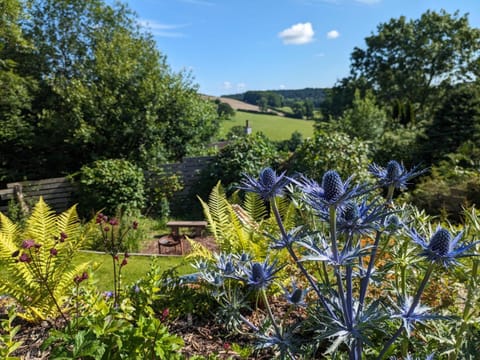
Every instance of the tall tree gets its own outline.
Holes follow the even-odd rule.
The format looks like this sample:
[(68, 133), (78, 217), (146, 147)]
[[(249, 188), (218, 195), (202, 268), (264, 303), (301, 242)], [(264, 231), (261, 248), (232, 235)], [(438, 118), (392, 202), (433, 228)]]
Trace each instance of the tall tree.
[(428, 118), (436, 108), (447, 87), (454, 83), (472, 78), (480, 75), (480, 29), (472, 28), (469, 24), (467, 15), (459, 16), (458, 11), (451, 15), (443, 10), (438, 13), (434, 11), (427, 11), (418, 20), (407, 20), (404, 16), (379, 25), (376, 33), (366, 38), (366, 49), (355, 48), (351, 55), (351, 72), (354, 79), (365, 78), (369, 84), (376, 92), (377, 97), (385, 104), (392, 105), (390, 101), (399, 100), (416, 105), (416, 113)]
[(439, 160), (446, 154), (455, 152), (460, 146), (468, 141), (474, 144), (480, 144), (480, 83), (476, 83), (458, 84), (448, 91), (446, 98), (439, 110), (436, 112), (432, 123), (426, 130), (426, 138), (423, 144), (424, 157), (434, 161)]
[[(21, 73), (18, 68), (18, 63), (16, 59), (16, 54), (25, 54), (33, 49), (24, 37), (20, 24), (26, 14), (21, 10), (27, 6), (22, 0), (0, 0), (0, 181), (6, 180), (10, 174), (19, 175), (18, 169), (29, 165), (29, 157), (18, 156), (21, 152), (25, 153), (30, 148), (29, 140), (33, 135), (33, 128), (29, 121), (31, 117), (32, 94), (37, 86), (36, 81)], [(13, 165), (10, 170), (6, 170), (6, 165), (13, 160)]]
[[(167, 64), (165, 56), (159, 53), (151, 35), (141, 30), (133, 13), (124, 5), (117, 3), (112, 7), (107, 5), (101, 0), (31, 0), (32, 5), (23, 24), (24, 37), (33, 45), (34, 50), (26, 54), (17, 51), (13, 56), (19, 73), (38, 84), (31, 103), (31, 114), (28, 123), (33, 133), (21, 155), (29, 159), (29, 164), (35, 164), (35, 169), (23, 168), (24, 176), (39, 177), (69, 173), (94, 160), (110, 158), (125, 158), (145, 168), (153, 166), (166, 159), (177, 160), (208, 139), (215, 131), (216, 108), (207, 101), (200, 98), (191, 78), (184, 73), (174, 73)], [(4, 161), (5, 168), (16, 168), (13, 157)], [(26, 157), (27, 148), (32, 150)]]

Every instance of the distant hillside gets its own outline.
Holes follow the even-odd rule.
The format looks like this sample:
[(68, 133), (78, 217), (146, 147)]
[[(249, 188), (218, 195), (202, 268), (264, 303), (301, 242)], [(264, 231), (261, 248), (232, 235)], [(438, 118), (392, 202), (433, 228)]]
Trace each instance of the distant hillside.
[(267, 98), (272, 96), (272, 94), (276, 96), (281, 98), (283, 103), (293, 103), (291, 102), (310, 100), (313, 102), (315, 107), (319, 107), (321, 103), (325, 100), (326, 94), (329, 90), (328, 88), (304, 88), (306, 89), (286, 90), (288, 89), (282, 90), (254, 91), (248, 91), (244, 93), (235, 94), (227, 95), (222, 95), (222, 98), (228, 98), (242, 101), (255, 105), (257, 105), (252, 103), (262, 96), (268, 97)]
[[(205, 98), (209, 100), (215, 100), (217, 99), (224, 103), (226, 103), (230, 105), (234, 110), (246, 111), (251, 112), (261, 112), (259, 106), (257, 105), (250, 104), (240, 100), (231, 98), (223, 97), (217, 97), (206, 95), (201, 95)], [(275, 111), (269, 110), (268, 112), (274, 113), (280, 116), (284, 115), (283, 114)]]

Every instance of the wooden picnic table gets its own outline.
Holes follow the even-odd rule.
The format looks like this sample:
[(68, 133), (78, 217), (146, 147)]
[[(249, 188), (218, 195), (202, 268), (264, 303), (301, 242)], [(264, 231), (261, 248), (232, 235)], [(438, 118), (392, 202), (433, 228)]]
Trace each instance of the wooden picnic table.
[(203, 231), (206, 229), (207, 223), (206, 221), (170, 221), (168, 222), (167, 222), (166, 226), (171, 229), (171, 234), (172, 234), (174, 238), (179, 236), (180, 234), (180, 230), (181, 228), (192, 229), (195, 231), (195, 236), (201, 236)]

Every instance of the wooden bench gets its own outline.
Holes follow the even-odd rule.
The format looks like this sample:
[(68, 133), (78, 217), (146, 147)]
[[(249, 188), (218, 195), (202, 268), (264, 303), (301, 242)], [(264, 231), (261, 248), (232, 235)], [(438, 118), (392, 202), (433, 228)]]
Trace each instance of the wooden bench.
[(158, 247), (160, 255), (163, 247), (175, 247), (180, 246), (181, 254), (183, 254), (184, 250), (182, 240), (184, 237), (181, 233), (181, 229), (183, 228), (191, 230), (194, 230), (193, 236), (191, 233), (190, 236), (195, 237), (201, 236), (203, 231), (206, 229), (207, 223), (206, 221), (169, 221), (166, 225), (170, 230), (170, 235), (162, 236), (158, 241)]
[(180, 230), (183, 228), (191, 230), (192, 228), (194, 231), (194, 235), (192, 236), (201, 236), (204, 230), (206, 229), (207, 223), (206, 221), (169, 221), (171, 222), (167, 222), (166, 226), (171, 229), (171, 233), (174, 238), (178, 238), (180, 234)]

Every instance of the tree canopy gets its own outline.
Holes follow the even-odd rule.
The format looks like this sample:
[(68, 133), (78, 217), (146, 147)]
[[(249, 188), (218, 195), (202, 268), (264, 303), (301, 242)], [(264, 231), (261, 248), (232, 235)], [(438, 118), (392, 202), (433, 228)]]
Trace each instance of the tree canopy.
[(436, 108), (447, 87), (457, 82), (468, 81), (480, 75), (480, 29), (472, 28), (469, 24), (467, 14), (460, 16), (458, 12), (450, 14), (442, 10), (438, 13), (434, 11), (427, 11), (417, 20), (408, 20), (403, 16), (378, 25), (376, 33), (366, 38), (366, 50), (356, 47), (351, 54), (351, 66), (352, 80), (364, 78), (375, 91), (378, 98), (385, 104), (390, 104), (395, 100), (401, 100), (415, 105), (418, 114), (427, 119)]
[[(136, 16), (124, 5), (117, 3), (113, 6), (106, 5), (102, 0), (32, 0), (27, 3), (17, 0), (7, 0), (10, 11), (0, 19), (7, 26), (0, 31), (0, 37), (9, 39), (5, 46), (0, 46), (0, 64), (11, 63), (15, 72), (1, 66), (0, 79), (3, 85), (7, 80), (11, 86), (1, 86), (0, 99), (9, 105), (0, 107), (0, 119), (3, 129), (15, 127), (14, 134), (5, 130), (0, 133), (1, 165), (4, 179), (21, 176), (30, 178), (57, 175), (78, 170), (83, 165), (99, 159), (122, 158), (132, 161), (146, 169), (166, 160), (178, 160), (210, 138), (216, 130), (216, 107), (200, 97), (190, 74), (173, 72), (168, 65), (165, 56), (159, 52), (152, 36), (139, 27)], [(17, 144), (13, 153), (10, 148), (13, 143)], [(17, 44), (27, 44), (21, 48)]]

